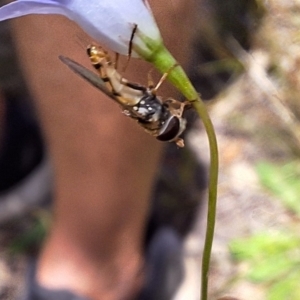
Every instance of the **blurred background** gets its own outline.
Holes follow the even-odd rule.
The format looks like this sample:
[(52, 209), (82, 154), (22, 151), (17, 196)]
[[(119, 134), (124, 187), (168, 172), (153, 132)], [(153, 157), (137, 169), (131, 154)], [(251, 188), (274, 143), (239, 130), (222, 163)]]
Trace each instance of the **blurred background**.
[[(300, 248), (300, 107), (299, 103), (300, 79), (298, 68), (300, 64), (300, 1), (276, 0), (263, 1), (257, 0), (201, 0), (199, 4), (199, 20), (193, 29), (196, 35), (189, 73), (198, 90), (206, 101), (217, 133), (220, 157), (220, 170), (217, 225), (212, 257), (210, 285), (211, 300), (228, 295), (241, 299), (300, 300)], [(51, 220), (51, 168), (48, 162), (36, 116), (16, 57), (8, 23), (0, 23), (1, 44), (0, 49), (0, 166), (0, 299), (16, 299), (22, 288), (27, 257), (37, 252)], [(200, 264), (205, 224), (205, 210), (193, 212), (193, 230), (181, 229), (187, 237), (185, 245), (185, 259), (186, 277), (175, 299), (199, 299)], [(203, 168), (207, 167), (209, 159), (205, 133), (197, 120), (187, 136), (187, 145), (192, 149)], [(161, 217), (169, 214), (163, 211)]]

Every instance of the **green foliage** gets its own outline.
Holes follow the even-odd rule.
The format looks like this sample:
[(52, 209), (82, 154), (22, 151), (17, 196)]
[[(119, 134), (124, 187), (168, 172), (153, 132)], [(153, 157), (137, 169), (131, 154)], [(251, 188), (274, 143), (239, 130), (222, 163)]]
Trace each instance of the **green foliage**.
[(277, 232), (276, 234), (266, 233), (261, 233), (246, 239), (236, 240), (230, 244), (230, 250), (234, 258), (247, 263), (248, 267), (246, 274), (246, 278), (251, 281), (263, 284), (267, 287), (267, 300), (300, 300), (300, 253), (299, 249), (300, 241), (300, 237), (290, 232)]
[[(296, 228), (287, 229), (267, 232), (262, 232), (246, 239), (235, 240), (230, 243), (230, 250), (233, 256), (236, 260), (244, 262), (248, 267), (245, 275), (248, 280), (258, 283), (266, 287), (266, 300), (300, 300), (300, 235)], [(261, 163), (256, 167), (262, 184), (271, 192), (278, 197), (286, 207), (300, 217), (300, 170), (298, 162), (292, 162), (282, 166), (278, 166), (267, 163)]]
[(12, 254), (15, 254), (27, 252), (38, 251), (49, 229), (50, 219), (49, 215), (45, 212), (39, 212), (34, 218), (31, 224), (23, 233), (18, 235), (10, 244), (9, 249)]
[(282, 201), (284, 205), (295, 213), (300, 217), (300, 164), (296, 161), (292, 161), (294, 162), (279, 166), (264, 162), (257, 165), (257, 170), (261, 183)]

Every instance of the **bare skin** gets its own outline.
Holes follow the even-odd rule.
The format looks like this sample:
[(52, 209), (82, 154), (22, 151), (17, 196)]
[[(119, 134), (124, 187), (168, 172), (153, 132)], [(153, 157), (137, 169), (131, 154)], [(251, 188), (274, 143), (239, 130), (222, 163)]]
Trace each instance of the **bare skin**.
[[(85, 50), (78, 45), (76, 37), (81, 30), (64, 18), (56, 16), (28, 16), (13, 21), (14, 33), (23, 67), (38, 110), (49, 152), (55, 171), (55, 191), (54, 218), (52, 230), (45, 243), (39, 260), (37, 278), (42, 286), (53, 289), (66, 289), (94, 300), (131, 299), (144, 283), (140, 272), (144, 264), (142, 244), (148, 211), (150, 194), (163, 145), (144, 132), (132, 121), (121, 114), (119, 107), (105, 96), (75, 75), (57, 59), (62, 54), (72, 58), (84, 65), (88, 65), (88, 59), (85, 54)], [(180, 63), (185, 63), (189, 58), (194, 6), (194, 0), (170, 1), (152, 0), (150, 3), (157, 18), (167, 45)], [(146, 84), (150, 66), (144, 62), (131, 60), (125, 76), (132, 81)], [(158, 92), (172, 97), (170, 92), (165, 93), (165, 84)], [(180, 39), (180, 43), (174, 43), (174, 39)], [(143, 83), (140, 78), (146, 78)]]

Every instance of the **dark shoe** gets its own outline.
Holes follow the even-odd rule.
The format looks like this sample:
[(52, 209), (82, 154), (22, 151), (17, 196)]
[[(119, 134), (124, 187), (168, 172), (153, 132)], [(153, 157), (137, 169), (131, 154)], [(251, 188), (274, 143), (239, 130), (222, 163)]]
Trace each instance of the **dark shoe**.
[(169, 227), (163, 227), (155, 233), (152, 238), (147, 249), (146, 282), (137, 300), (170, 300), (176, 292), (184, 276), (183, 261), (183, 256), (182, 241), (174, 230)]
[(0, 157), (0, 192), (2, 193), (11, 189), (25, 178), (40, 164), (45, 157), (45, 153), (42, 138), (39, 127), (29, 100), (24, 97), (16, 97), (7, 93), (5, 96), (5, 115), (3, 136), (1, 140)]
[(166, 147), (165, 152), (158, 170), (151, 203), (152, 203), (150, 217), (148, 221), (146, 242), (151, 239), (152, 232), (156, 232), (160, 227), (169, 227), (173, 229), (179, 234), (182, 239), (190, 232), (198, 215), (201, 208), (202, 200), (207, 187), (207, 174), (206, 167), (198, 160), (193, 152), (188, 146), (182, 149), (178, 149), (175, 144), (168, 143)]
[[(146, 283), (136, 300), (170, 300), (175, 293), (180, 283), (183, 276), (182, 249), (182, 244), (178, 236), (175, 231), (166, 227), (161, 229), (156, 233), (154, 234), (152, 239), (149, 243), (147, 250), (146, 265)], [(20, 299), (25, 300), (88, 300), (88, 298), (78, 296), (68, 291), (62, 290), (50, 290), (42, 287), (35, 281), (36, 263), (34, 260), (30, 265), (26, 284), (27, 290), (25, 295)]]
[(42, 287), (37, 283), (35, 279), (36, 269), (36, 260), (32, 259), (31, 263), (30, 261), (25, 285), (26, 289), (25, 293), (21, 298), (21, 300), (90, 300), (87, 298), (81, 297), (74, 294), (68, 291), (62, 290), (50, 290)]

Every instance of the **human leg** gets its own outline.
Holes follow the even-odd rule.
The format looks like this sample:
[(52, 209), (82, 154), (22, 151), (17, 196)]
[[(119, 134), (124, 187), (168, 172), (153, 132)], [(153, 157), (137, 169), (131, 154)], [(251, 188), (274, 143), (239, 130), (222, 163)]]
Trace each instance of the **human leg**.
[[(117, 106), (83, 81), (74, 77), (57, 59), (58, 54), (66, 54), (73, 58), (82, 56), (85, 52), (74, 43), (62, 43), (68, 36), (71, 40), (75, 31), (62, 18), (48, 17), (49, 27), (42, 26), (44, 17), (29, 17), (15, 23), (17, 42), (31, 88), (35, 97), (55, 170), (55, 217), (52, 230), (44, 246), (38, 266), (37, 279), (46, 287), (56, 289), (68, 289), (94, 299), (117, 299), (122, 296), (130, 296), (136, 292), (141, 284), (139, 273), (143, 265), (142, 243), (146, 219), (148, 213), (149, 197), (159, 158), (162, 145), (143, 132), (133, 122), (122, 116)], [(131, 72), (126, 74), (131, 80), (145, 78), (150, 67), (144, 64), (134, 68), (132, 61), (129, 68)], [(188, 56), (189, 34), (185, 31), (180, 37), (182, 41), (177, 52)], [(160, 6), (160, 14), (170, 8), (170, 16), (164, 20), (165, 28), (169, 28), (173, 15), (172, 7)], [(174, 24), (168, 36), (181, 34), (184, 27), (182, 22), (175, 29)], [(183, 14), (182, 7), (176, 14)], [(158, 5), (153, 7), (158, 9), (159, 1), (153, 1)], [(189, 8), (185, 0), (185, 9)]]

